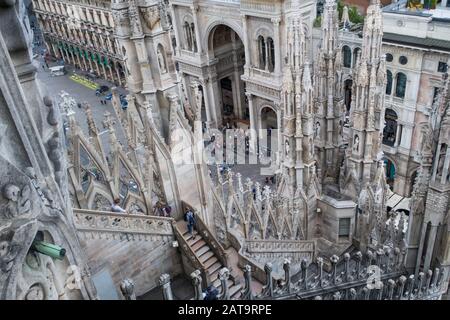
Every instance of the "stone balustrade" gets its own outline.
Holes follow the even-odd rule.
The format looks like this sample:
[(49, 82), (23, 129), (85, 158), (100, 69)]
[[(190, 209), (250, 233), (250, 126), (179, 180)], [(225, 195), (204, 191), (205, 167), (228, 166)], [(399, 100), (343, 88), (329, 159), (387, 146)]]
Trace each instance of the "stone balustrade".
[[(444, 292), (446, 287), (444, 281), (444, 271), (437, 268), (433, 271), (429, 270), (426, 274), (420, 271), (417, 278), (404, 272), (400, 263), (393, 271), (380, 263), (381, 259), (376, 259), (378, 265), (372, 265), (374, 254), (368, 254), (364, 255), (357, 251), (351, 258), (347, 253), (341, 259), (336, 256), (330, 258), (333, 265), (332, 271), (328, 273), (323, 270), (323, 260), (318, 257), (317, 262), (319, 267), (316, 273), (308, 273), (308, 266), (305, 262), (301, 263), (302, 274), (300, 280), (294, 282), (291, 273), (291, 264), (289, 260), (284, 260), (283, 267), (285, 274), (284, 281), (278, 281), (274, 283), (272, 276), (273, 265), (269, 262), (263, 267), (266, 274), (266, 281), (260, 293), (254, 293), (251, 286), (252, 280), (252, 268), (248, 264), (243, 268), (245, 285), (240, 299), (274, 299), (278, 300), (291, 299), (338, 300), (438, 300)], [(198, 270), (191, 275), (194, 287), (201, 288), (201, 280)], [(221, 281), (225, 284), (229, 277), (225, 267)], [(165, 280), (163, 290), (167, 291), (169, 284)], [(337, 267), (340, 263), (344, 265), (343, 271)], [(356, 262), (351, 268), (350, 265), (352, 259)], [(226, 291), (222, 298), (227, 298)]]
[(90, 232), (123, 233), (140, 235), (163, 236), (173, 236), (172, 223), (173, 219), (169, 218), (153, 216), (116, 213), (104, 211), (99, 211), (80, 209), (73, 209), (75, 225), (79, 232)]

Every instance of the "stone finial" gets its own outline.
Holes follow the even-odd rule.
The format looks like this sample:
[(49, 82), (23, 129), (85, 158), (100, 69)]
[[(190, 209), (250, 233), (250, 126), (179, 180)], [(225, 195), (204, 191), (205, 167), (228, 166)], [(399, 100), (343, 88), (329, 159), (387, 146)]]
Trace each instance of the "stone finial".
[(221, 283), (222, 291), (220, 295), (220, 300), (228, 300), (230, 299), (228, 287), (228, 281), (230, 276), (230, 272), (228, 268), (224, 267), (225, 268), (220, 269), (218, 275), (218, 279), (219, 279)]
[(264, 269), (266, 276), (266, 281), (262, 291), (262, 296), (266, 296), (273, 297), (273, 291), (272, 272), (273, 268), (271, 263), (269, 262), (265, 264)]
[(251, 286), (252, 279), (251, 274), (251, 266), (249, 265), (245, 265), (245, 267), (243, 271), (244, 275), (245, 283), (244, 289), (241, 291), (242, 299), (245, 300), (253, 300), (253, 294)]
[(134, 283), (131, 279), (127, 278), (125, 279), (123, 279), (120, 284), (120, 289), (122, 293), (125, 298), (125, 300), (136, 300), (136, 297), (134, 291), (134, 287), (135, 287)]
[(173, 300), (173, 296), (171, 286), (170, 279), (170, 275), (168, 274), (162, 274), (159, 279), (159, 284), (162, 288), (163, 292), (163, 299), (166, 300)]
[(202, 282), (201, 271), (197, 269), (198, 270), (196, 270), (190, 274), (191, 280), (194, 287), (195, 295), (195, 300), (203, 300), (202, 289)]

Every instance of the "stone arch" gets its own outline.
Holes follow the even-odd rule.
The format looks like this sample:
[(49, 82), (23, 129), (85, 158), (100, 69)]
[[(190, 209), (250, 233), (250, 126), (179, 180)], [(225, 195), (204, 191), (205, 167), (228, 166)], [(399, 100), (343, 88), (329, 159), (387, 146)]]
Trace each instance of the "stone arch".
[[(201, 43), (202, 47), (209, 51), (210, 46), (211, 47), (213, 39), (213, 32), (212, 32), (217, 26), (222, 25), (228, 26), (231, 29), (238, 35), (242, 42), (244, 38), (244, 36), (241, 25), (240, 24), (233, 21), (221, 19), (217, 19), (212, 21), (211, 21), (206, 28)], [(248, 59), (248, 57), (245, 58)]]
[[(261, 124), (261, 128), (266, 129), (268, 129), (266, 125), (266, 128), (264, 128), (262, 120), (263, 121), (264, 119), (264, 112), (268, 113), (272, 111), (275, 115), (275, 125), (271, 125), (273, 126), (271, 127), (278, 128), (278, 113), (277, 109), (273, 106), (269, 104), (264, 104), (262, 105), (261, 105), (258, 111), (259, 116), (260, 114)], [(265, 110), (265, 109), (270, 109), (266, 111)], [(265, 118), (266, 121), (269, 119)]]
[(253, 34), (252, 40), (254, 41), (258, 39), (259, 36), (261, 36), (265, 38), (265, 39), (269, 37), (273, 37), (273, 35), (274, 33), (272, 29), (267, 26), (263, 25), (263, 26), (258, 27)]
[(148, 212), (148, 211), (145, 204), (142, 199), (132, 194), (129, 194), (124, 202), (124, 209), (128, 212), (126, 213), (135, 214), (153, 214), (152, 212)]
[(109, 192), (101, 187), (97, 186), (93, 192), (90, 192), (89, 196), (87, 200), (87, 205), (88, 209), (92, 210), (109, 211), (107, 205), (108, 201), (110, 206), (113, 202), (113, 198)]

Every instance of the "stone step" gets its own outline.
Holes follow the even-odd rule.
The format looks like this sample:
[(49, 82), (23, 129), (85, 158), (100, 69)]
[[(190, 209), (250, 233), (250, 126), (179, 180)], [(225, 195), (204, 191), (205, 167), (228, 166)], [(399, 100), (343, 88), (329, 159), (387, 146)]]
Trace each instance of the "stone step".
[(215, 280), (212, 278), (209, 279), (214, 280), (212, 283), (212, 285), (218, 289), (222, 288), (221, 287), (221, 283), (219, 279), (217, 277)]
[[(236, 284), (238, 285), (234, 285), (229, 289), (229, 293), (230, 299), (236, 299), (240, 297), (242, 286), (241, 284)], [(230, 282), (231, 284), (231, 281)]]
[(217, 279), (219, 282), (219, 287), (220, 285), (220, 280), (218, 278), (218, 274), (220, 269), (217, 270), (211, 273), (209, 271), (208, 273), (211, 281), (212, 279), (215, 283)]
[(200, 240), (203, 239), (201, 236), (196, 235), (195, 238), (194, 238), (190, 236), (189, 235), (188, 240), (186, 240), (189, 245), (191, 246)]
[[(222, 268), (222, 264), (218, 261), (216, 262), (208, 268), (207, 269), (207, 270), (210, 275), (215, 273), (217, 271), (221, 269)], [(217, 278), (217, 275), (216, 276)]]
[(203, 239), (199, 239), (199, 240), (194, 242), (193, 244), (189, 244), (189, 245), (192, 249), (195, 252), (204, 246), (208, 245), (206, 243)]
[(213, 255), (214, 256), (212, 256), (208, 259), (202, 262), (204, 265), (206, 269), (208, 269), (216, 263), (220, 263), (219, 264), (221, 263), (219, 262), (218, 261), (217, 257)]
[(212, 250), (210, 248), (208, 245), (206, 245), (200, 248), (195, 252), (196, 256), (200, 258), (203, 255)]
[(214, 256), (214, 253), (211, 251), (209, 251), (204, 254), (200, 256), (198, 256), (200, 261), (203, 263), (209, 259), (210, 258)]

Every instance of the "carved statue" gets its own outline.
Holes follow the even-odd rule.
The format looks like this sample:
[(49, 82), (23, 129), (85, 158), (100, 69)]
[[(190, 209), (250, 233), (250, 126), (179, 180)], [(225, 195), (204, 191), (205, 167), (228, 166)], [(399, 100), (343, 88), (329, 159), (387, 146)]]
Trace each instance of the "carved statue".
[(357, 135), (356, 134), (354, 138), (353, 149), (357, 152), (359, 152), (359, 136)]
[(320, 130), (321, 126), (319, 122), (316, 122), (314, 137), (316, 138), (320, 138)]
[(6, 206), (6, 210), (3, 212), (4, 218), (12, 219), (18, 216), (26, 213), (30, 211), (31, 206), (30, 197), (30, 189), (27, 184), (22, 190), (14, 184), (8, 184), (4, 186), (2, 194), (5, 199), (9, 200)]
[(285, 143), (285, 153), (286, 157), (289, 157), (290, 155), (290, 149), (289, 140), (286, 140)]
[(158, 48), (157, 53), (158, 61), (161, 72), (162, 73), (166, 73), (167, 71), (166, 66), (165, 59), (162, 52), (161, 52), (160, 48)]

